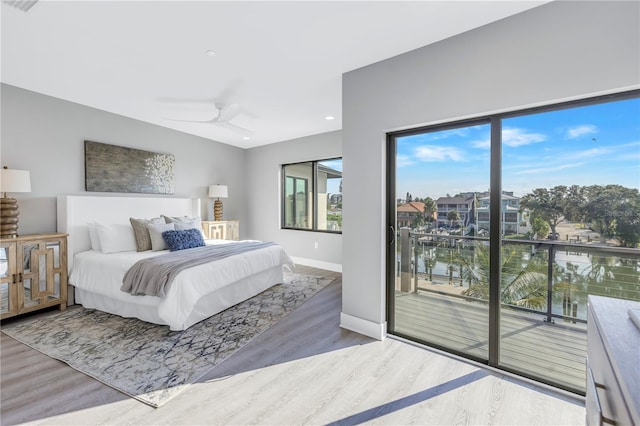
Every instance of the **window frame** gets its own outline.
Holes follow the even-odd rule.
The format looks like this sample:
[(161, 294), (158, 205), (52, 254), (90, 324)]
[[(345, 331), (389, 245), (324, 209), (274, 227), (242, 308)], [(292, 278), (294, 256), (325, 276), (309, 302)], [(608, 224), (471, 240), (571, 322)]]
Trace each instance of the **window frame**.
[[(281, 163), (281, 229), (286, 230), (327, 233), (332, 234), (342, 234), (342, 229), (338, 230), (334, 230), (318, 229), (318, 190), (318, 165), (324, 162), (338, 160), (342, 161), (342, 156), (312, 160), (302, 161), (291, 163)], [(311, 187), (312, 197), (311, 206), (307, 206), (307, 213), (309, 208), (312, 209), (311, 216), (311, 226), (308, 228), (295, 227), (286, 225), (286, 186), (287, 178), (293, 176), (287, 176), (286, 171), (286, 167), (300, 165), (302, 164), (311, 164)]]

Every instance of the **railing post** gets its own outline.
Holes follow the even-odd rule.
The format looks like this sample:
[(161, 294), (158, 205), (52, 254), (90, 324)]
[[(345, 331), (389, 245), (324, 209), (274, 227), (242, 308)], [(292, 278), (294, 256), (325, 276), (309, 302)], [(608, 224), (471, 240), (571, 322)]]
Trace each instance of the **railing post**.
[(544, 321), (551, 323), (552, 321), (552, 313), (553, 279), (553, 264), (555, 257), (555, 245), (550, 243), (548, 250), (548, 280), (547, 297), (547, 305), (546, 320)]
[(417, 294), (418, 286), (418, 238), (417, 234), (413, 234), (412, 238), (413, 242), (412, 247), (413, 245), (414, 263), (413, 269), (414, 279), (412, 291)]
[(411, 229), (404, 227), (400, 229), (401, 254), (400, 259), (400, 291), (405, 292), (411, 292), (411, 261), (410, 238), (409, 233)]

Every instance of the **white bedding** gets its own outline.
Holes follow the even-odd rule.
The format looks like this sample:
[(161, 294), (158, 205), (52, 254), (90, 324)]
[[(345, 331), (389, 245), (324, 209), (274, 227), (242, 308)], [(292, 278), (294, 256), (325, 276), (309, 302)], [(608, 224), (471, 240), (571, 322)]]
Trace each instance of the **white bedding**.
[[(293, 265), (293, 261), (280, 246), (274, 245), (191, 268), (179, 273), (168, 289), (166, 297), (146, 296), (134, 296), (120, 290), (125, 272), (138, 260), (167, 253), (166, 251), (124, 252), (107, 254), (94, 251), (87, 251), (75, 254), (69, 282), (77, 288), (76, 299), (85, 307), (98, 309), (126, 317), (132, 316), (151, 322), (167, 325), (173, 330), (183, 330), (197, 322), (262, 291), (282, 280), (282, 266)], [(207, 244), (222, 244), (231, 242), (222, 240), (207, 240)]]

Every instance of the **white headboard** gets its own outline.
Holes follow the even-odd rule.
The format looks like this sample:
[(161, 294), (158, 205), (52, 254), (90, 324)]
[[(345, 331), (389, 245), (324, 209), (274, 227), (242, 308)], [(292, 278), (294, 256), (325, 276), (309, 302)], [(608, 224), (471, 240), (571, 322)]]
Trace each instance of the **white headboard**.
[(139, 218), (150, 218), (162, 215), (173, 216), (188, 216), (193, 217), (201, 215), (200, 200), (187, 198), (104, 196), (65, 195), (57, 197), (57, 232), (68, 233), (68, 268), (70, 273), (75, 253), (91, 250), (87, 223), (93, 221), (101, 221), (112, 224), (129, 224), (130, 217)]

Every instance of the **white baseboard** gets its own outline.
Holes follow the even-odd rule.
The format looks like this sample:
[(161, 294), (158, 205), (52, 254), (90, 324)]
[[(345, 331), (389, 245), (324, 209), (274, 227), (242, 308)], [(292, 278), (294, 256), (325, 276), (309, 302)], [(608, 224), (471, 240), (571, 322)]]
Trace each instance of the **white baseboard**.
[(291, 257), (293, 261), (297, 264), (299, 264), (317, 268), (342, 273), (342, 265), (340, 264), (333, 263), (321, 261), (310, 259), (295, 257)]
[(349, 315), (342, 312), (340, 318), (340, 327), (349, 330), (371, 337), (378, 340), (383, 340), (387, 334), (387, 326), (386, 322), (380, 324)]

